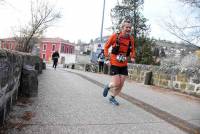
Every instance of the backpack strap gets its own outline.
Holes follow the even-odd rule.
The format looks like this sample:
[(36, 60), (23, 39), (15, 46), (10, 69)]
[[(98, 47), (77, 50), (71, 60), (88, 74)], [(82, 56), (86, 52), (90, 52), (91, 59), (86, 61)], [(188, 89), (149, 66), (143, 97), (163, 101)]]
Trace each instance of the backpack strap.
[(111, 53), (117, 55), (119, 53), (120, 43), (120, 39), (119, 34), (121, 33), (117, 32), (116, 35), (116, 44), (113, 48), (112, 46), (112, 50)]
[(126, 55), (126, 56), (130, 56), (130, 54), (132, 47), (131, 41), (133, 38), (130, 34), (130, 39), (127, 52)]
[(116, 35), (116, 46), (120, 46), (120, 39), (119, 34), (121, 33), (117, 32)]

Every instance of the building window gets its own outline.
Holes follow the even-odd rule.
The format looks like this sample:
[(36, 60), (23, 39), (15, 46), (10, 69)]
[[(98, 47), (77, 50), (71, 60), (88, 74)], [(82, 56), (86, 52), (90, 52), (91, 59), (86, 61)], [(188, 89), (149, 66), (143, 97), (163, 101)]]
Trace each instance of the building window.
[(45, 59), (46, 55), (44, 54), (43, 53), (42, 58)]
[(4, 48), (4, 45), (2, 41), (1, 46), (1, 48)]
[(46, 46), (48, 45), (44, 44), (43, 46), (43, 50), (46, 50)]
[(10, 45), (7, 41), (6, 48), (9, 49), (9, 45)]
[(69, 49), (69, 53), (71, 54), (71, 46)]
[(67, 46), (66, 51), (66, 53), (69, 53), (68, 48)]
[(56, 45), (54, 43), (52, 46), (52, 51), (56, 51), (55, 50)]
[(71, 53), (73, 53), (73, 46), (71, 49)]
[(68, 48), (68, 52), (70, 55), (70, 48)]
[(65, 49), (65, 46), (63, 44), (61, 47), (61, 53), (64, 53)]
[(9, 49), (12, 49), (12, 44), (10, 42), (9, 47)]

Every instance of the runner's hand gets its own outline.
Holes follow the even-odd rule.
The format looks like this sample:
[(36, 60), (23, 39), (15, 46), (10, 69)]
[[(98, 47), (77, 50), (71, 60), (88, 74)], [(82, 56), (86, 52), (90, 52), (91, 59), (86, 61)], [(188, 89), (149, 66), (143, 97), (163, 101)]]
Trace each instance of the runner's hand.
[(135, 58), (131, 58), (131, 63), (135, 63)]
[(108, 60), (106, 60), (105, 63), (106, 65), (110, 65), (110, 61)]
[(110, 65), (110, 62), (108, 57), (105, 57), (105, 62), (103, 62), (107, 65)]

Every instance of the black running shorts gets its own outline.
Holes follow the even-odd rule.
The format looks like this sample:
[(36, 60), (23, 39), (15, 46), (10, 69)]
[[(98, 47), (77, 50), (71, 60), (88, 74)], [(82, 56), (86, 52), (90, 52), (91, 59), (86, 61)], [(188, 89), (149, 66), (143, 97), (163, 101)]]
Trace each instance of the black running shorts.
[(110, 67), (110, 75), (123, 75), (128, 76), (128, 70), (127, 66), (121, 67), (116, 66), (112, 65)]

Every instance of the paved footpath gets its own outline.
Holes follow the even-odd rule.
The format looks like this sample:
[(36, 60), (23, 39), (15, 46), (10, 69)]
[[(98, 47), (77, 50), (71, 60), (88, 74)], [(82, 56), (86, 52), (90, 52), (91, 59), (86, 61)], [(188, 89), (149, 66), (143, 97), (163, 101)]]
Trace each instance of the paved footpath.
[(114, 106), (108, 102), (108, 98), (104, 98), (102, 95), (102, 90), (103, 84), (109, 82), (110, 76), (102, 74), (98, 74), (68, 69), (59, 68), (55, 70), (49, 67), (39, 76), (39, 93), (38, 97), (32, 98), (28, 101), (31, 103), (26, 103), (24, 107), (19, 107), (19, 104), (15, 106), (10, 115), (12, 117), (23, 117), (24, 113), (28, 114), (32, 118), (24, 120), (17, 118), (11, 119), (11, 122), (19, 122), (14, 128), (9, 129), (7, 133), (12, 134), (178, 134), (193, 133), (200, 134), (200, 99), (186, 95), (182, 95), (176, 92), (143, 85), (143, 84), (127, 80), (121, 96), (117, 98), (120, 103), (120, 106)]

